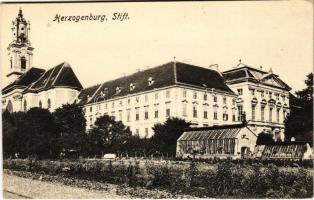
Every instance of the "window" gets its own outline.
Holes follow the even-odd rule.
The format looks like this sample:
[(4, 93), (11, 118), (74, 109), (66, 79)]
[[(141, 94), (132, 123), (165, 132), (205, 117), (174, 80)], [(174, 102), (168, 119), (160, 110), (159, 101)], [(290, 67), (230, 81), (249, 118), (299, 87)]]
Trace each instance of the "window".
[(115, 121), (116, 116), (115, 118), (115, 111), (113, 111), (111, 112), (111, 116)]
[(136, 129), (136, 135), (139, 135), (139, 129)]
[(122, 110), (120, 110), (119, 113), (119, 119), (117, 120), (122, 121)]
[(151, 77), (149, 77), (148, 80), (148, 84), (149, 86), (153, 85), (154, 81), (155, 80)]
[(284, 94), (282, 97), (283, 101), (285, 101), (286, 96)]
[(130, 110), (127, 110), (127, 122), (130, 122), (130, 116), (131, 118), (130, 114)]
[(196, 106), (193, 106), (193, 117), (196, 118), (197, 118), (197, 110)]
[(115, 106), (115, 102), (112, 102), (112, 108), (116, 107)]
[(149, 101), (148, 100), (148, 95), (144, 95), (146, 96), (143, 98), (145, 98), (145, 102)]
[(254, 105), (252, 105), (252, 121), (255, 121), (255, 116), (256, 106)]
[(159, 99), (158, 98), (158, 93), (155, 93), (155, 100)]
[(135, 99), (137, 104), (138, 102), (139, 104), (139, 97), (137, 97)]
[(90, 112), (92, 112), (92, 106), (90, 106)]
[(264, 115), (265, 111), (265, 107), (262, 106), (261, 109), (261, 121), (264, 121), (264, 117), (265, 119)]
[(261, 97), (264, 97), (264, 91), (261, 91)]
[(121, 88), (120, 87), (116, 87), (116, 94), (119, 94), (121, 92)]
[(243, 107), (244, 106), (240, 105), (238, 107), (238, 121), (242, 121), (243, 119)]
[(121, 99), (119, 102), (120, 107), (121, 106), (123, 106), (123, 101)]
[(223, 97), (223, 104), (226, 104), (226, 99), (227, 101), (226, 97)]
[(280, 112), (279, 111), (281, 110), (277, 109), (276, 116), (276, 120), (278, 124), (279, 122), (279, 114)]
[(47, 101), (47, 108), (50, 109), (51, 107), (51, 100), (49, 98)]
[(22, 71), (26, 69), (26, 61), (25, 57), (22, 57), (21, 60), (21, 67)]
[(170, 96), (170, 90), (166, 90), (166, 98), (169, 98)]
[(215, 103), (216, 101), (217, 103), (217, 96), (215, 96), (213, 98)]
[(143, 108), (145, 109), (144, 114), (144, 119), (147, 120), (148, 118), (148, 107)]
[(243, 89), (237, 89), (239, 95), (242, 95), (243, 93)]
[(166, 105), (166, 116), (167, 118), (170, 117), (170, 113), (171, 115), (170, 110), (170, 106), (168, 102)]
[(276, 96), (276, 100), (279, 100), (279, 94), (274, 95)]
[(232, 105), (235, 105), (236, 103), (236, 99), (232, 99)]
[(286, 118), (286, 111), (284, 109), (283, 114), (283, 122)]
[(187, 92), (184, 88), (183, 93), (183, 98), (186, 98), (187, 94)]
[(155, 106), (155, 110), (154, 115), (155, 118), (158, 118), (158, 106)]
[(145, 137), (144, 135), (145, 138), (148, 137), (148, 128), (145, 128)]
[(224, 109), (223, 117), (223, 121), (227, 121), (228, 119), (228, 114), (226, 109)]
[(208, 117), (208, 115), (206, 107), (204, 107), (204, 114), (203, 112), (204, 116), (203, 114), (204, 119), (207, 119)]
[(105, 109), (108, 109), (108, 106), (106, 102), (105, 107)]
[(39, 107), (42, 108), (42, 103), (43, 102), (39, 101)]
[(235, 122), (236, 121), (236, 117), (235, 110), (232, 110), (232, 121)]
[(269, 122), (272, 122), (272, 114), (273, 108), (269, 108)]
[(90, 117), (90, 127), (91, 127), (93, 123), (92, 122), (92, 117)]
[(194, 92), (193, 95), (193, 99), (197, 99), (197, 92)]
[(13, 64), (12, 57), (10, 57), (10, 64), (12, 70)]
[(250, 89), (251, 95), (255, 95), (255, 89)]
[(183, 110), (183, 116), (186, 117), (187, 115), (187, 103), (184, 102), (182, 106)]
[(167, 108), (166, 111), (166, 116), (167, 118), (170, 117), (170, 108)]
[(217, 120), (218, 118), (218, 116), (217, 109), (214, 109), (214, 120)]
[(130, 105), (131, 99), (129, 98), (128, 97), (127, 104)]
[(27, 102), (28, 101), (24, 100), (24, 111), (28, 110), (27, 109)]
[(135, 89), (135, 85), (136, 84), (132, 83), (130, 85), (130, 91), (133, 91)]
[(101, 105), (99, 103), (96, 107), (96, 111), (99, 111), (101, 107)]
[(272, 92), (269, 92), (269, 98), (272, 99)]
[(207, 101), (207, 94), (205, 92), (204, 97), (204, 101)]
[(139, 119), (139, 108), (136, 108), (136, 113), (135, 120), (138, 121)]

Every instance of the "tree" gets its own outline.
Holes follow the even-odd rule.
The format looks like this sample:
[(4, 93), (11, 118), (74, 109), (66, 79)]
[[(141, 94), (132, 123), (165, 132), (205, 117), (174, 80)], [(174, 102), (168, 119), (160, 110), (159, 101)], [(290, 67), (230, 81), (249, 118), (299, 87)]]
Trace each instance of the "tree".
[(86, 123), (86, 120), (82, 108), (75, 104), (65, 104), (61, 107), (56, 109), (53, 114), (55, 122), (59, 135), (57, 143), (57, 148), (61, 151), (66, 151), (73, 150), (81, 153), (84, 148)]
[(116, 122), (113, 117), (111, 117), (107, 115), (104, 115), (96, 119), (94, 126), (88, 135), (88, 139), (89, 153), (96, 155), (99, 155), (105, 153), (120, 153), (123, 145), (124, 145), (131, 136), (132, 134), (128, 127), (124, 126), (124, 124), (120, 121)]
[(313, 73), (311, 73), (307, 76), (307, 80), (305, 80), (306, 88), (300, 91), (297, 91), (296, 94), (297, 95), (295, 99), (290, 98), (291, 106), (290, 115), (286, 118), (285, 123), (285, 134), (288, 141), (293, 137), (300, 141), (304, 141), (309, 142), (312, 146), (313, 138)]
[(9, 157), (14, 156), (15, 153), (22, 152), (23, 148), (23, 143), (25, 140), (25, 138), (23, 138), (23, 134), (18, 133), (22, 132), (20, 127), (18, 126), (23, 124), (26, 117), (26, 113), (21, 112), (15, 113), (10, 113), (10, 112), (6, 110), (2, 115), (2, 128), (3, 132), (2, 136), (3, 146), (3, 156), (5, 157)]
[(276, 141), (274, 141), (271, 134), (263, 133), (263, 132), (259, 134), (257, 138), (256, 145), (263, 145), (272, 144)]
[(191, 123), (185, 121), (185, 120), (178, 118), (168, 118), (164, 124), (160, 124), (160, 123), (154, 125), (153, 130), (154, 130), (154, 134), (152, 138), (152, 144), (156, 150), (164, 154), (173, 155), (177, 154), (176, 153), (176, 148), (177, 140), (182, 134), (184, 130), (190, 127)]

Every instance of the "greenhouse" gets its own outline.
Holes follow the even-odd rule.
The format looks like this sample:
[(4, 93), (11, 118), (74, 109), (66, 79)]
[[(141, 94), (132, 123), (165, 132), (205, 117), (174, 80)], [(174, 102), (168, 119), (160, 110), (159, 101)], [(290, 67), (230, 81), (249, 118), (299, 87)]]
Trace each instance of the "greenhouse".
[(252, 157), (257, 138), (253, 131), (248, 127), (242, 124), (237, 124), (235, 125), (229, 125), (208, 127), (196, 128), (191, 129), (187, 130), (181, 135), (177, 141), (177, 151), (176, 153), (177, 157), (188, 158), (209, 158), (213, 157), (226, 158), (239, 158)]
[(254, 157), (258, 158), (271, 159), (311, 159), (313, 158), (313, 154), (312, 149), (308, 143), (302, 142), (281, 142), (283, 143), (279, 143), (264, 145), (257, 145), (254, 152)]

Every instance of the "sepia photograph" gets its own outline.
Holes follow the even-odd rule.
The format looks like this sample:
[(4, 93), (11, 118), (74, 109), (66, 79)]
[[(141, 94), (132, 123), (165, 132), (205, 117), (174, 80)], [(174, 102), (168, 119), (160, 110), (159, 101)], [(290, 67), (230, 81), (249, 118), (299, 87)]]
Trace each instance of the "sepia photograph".
[(313, 198), (313, 1), (279, 1), (179, 1), (157, 2), (8, 2), (0, 4), (0, 29), (1, 141), (1, 193), (3, 199), (210, 199), (292, 199)]

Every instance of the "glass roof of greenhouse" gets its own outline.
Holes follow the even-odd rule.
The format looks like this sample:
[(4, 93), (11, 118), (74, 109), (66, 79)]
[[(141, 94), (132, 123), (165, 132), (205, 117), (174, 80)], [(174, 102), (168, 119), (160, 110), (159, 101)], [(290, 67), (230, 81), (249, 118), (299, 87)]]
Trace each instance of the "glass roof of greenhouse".
[(245, 126), (237, 125), (233, 126), (221, 126), (213, 127), (199, 128), (188, 130), (183, 133), (178, 140), (179, 141), (205, 140), (212, 139), (227, 139), (236, 138), (241, 129), (245, 128)]

